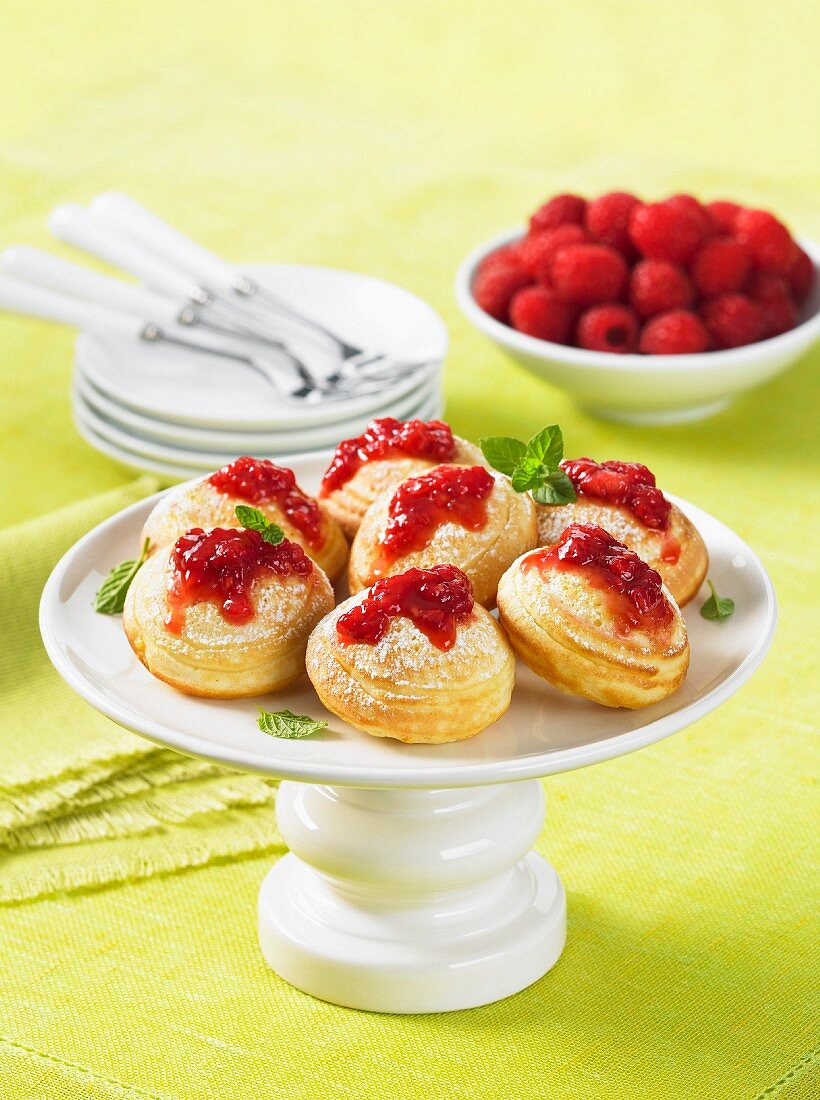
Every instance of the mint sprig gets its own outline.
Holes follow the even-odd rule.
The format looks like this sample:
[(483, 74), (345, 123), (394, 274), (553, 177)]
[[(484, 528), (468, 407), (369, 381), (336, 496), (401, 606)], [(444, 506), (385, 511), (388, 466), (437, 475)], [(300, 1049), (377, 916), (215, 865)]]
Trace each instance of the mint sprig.
[(274, 546), (279, 545), (285, 538), (284, 531), (277, 524), (270, 522), (262, 511), (251, 506), (241, 504), (236, 506), (235, 511), (236, 516), (242, 526), (247, 529), (256, 531), (262, 536), (263, 540)]
[(573, 502), (576, 498), (575, 488), (568, 476), (560, 467), (564, 449), (562, 432), (557, 424), (547, 426), (537, 433), (526, 443), (511, 437), (488, 437), (479, 441), (483, 454), (492, 467), (510, 477), (513, 489), (518, 492), (530, 492), (537, 503), (555, 505)]
[(267, 712), (263, 708), (259, 708), (258, 726), (261, 731), (276, 737), (288, 739), (302, 739), (317, 733), (327, 727), (327, 721), (313, 719), (309, 716), (297, 715), (288, 710), (276, 712)]
[(734, 613), (735, 607), (734, 600), (728, 597), (719, 597), (712, 580), (707, 580), (711, 593), (701, 607), (700, 613), (703, 618), (712, 621), (722, 621), (728, 618)]
[(127, 592), (135, 576), (147, 558), (150, 541), (146, 538), (138, 559), (123, 561), (112, 569), (96, 593), (93, 606), (95, 611), (102, 614), (114, 615), (122, 613)]

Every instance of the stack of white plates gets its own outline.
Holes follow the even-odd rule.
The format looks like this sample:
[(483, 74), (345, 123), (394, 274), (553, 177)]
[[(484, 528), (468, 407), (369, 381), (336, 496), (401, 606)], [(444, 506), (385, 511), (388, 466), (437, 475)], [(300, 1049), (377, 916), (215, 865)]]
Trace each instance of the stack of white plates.
[[(369, 420), (379, 417), (434, 419), (442, 415), (441, 368), (447, 344), (445, 325), (430, 307), (404, 290), (376, 279), (328, 269), (279, 266), (264, 268), (264, 282), (354, 344), (380, 349), (406, 362), (431, 361), (428, 369), (385, 384), (380, 390), (316, 403), (284, 402), (264, 376), (235, 360), (164, 345), (144, 344), (126, 337), (82, 333), (76, 342), (73, 393), (74, 418), (81, 434), (93, 447), (128, 466), (184, 479), (218, 467), (243, 453), (283, 463), (294, 455), (329, 456), (339, 441), (360, 434)], [(311, 351), (309, 360), (302, 347), (300, 352), (318, 378), (330, 373), (337, 364), (327, 352)]]

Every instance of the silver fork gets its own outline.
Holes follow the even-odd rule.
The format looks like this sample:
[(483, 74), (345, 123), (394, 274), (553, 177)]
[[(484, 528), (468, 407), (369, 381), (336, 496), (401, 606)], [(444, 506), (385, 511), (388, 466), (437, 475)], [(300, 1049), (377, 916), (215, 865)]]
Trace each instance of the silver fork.
[(295, 308), (290, 302), (261, 285), (241, 270), (192, 240), (126, 195), (114, 191), (97, 196), (90, 204), (88, 210), (93, 219), (148, 249), (153, 249), (167, 260), (178, 264), (217, 300), (229, 305), (242, 302), (248, 314), (257, 322), (264, 324), (266, 320), (263, 302), (282, 315), (331, 341), (338, 350), (344, 367), (332, 377), (338, 380), (348, 377), (358, 369), (394, 361), (388, 353), (365, 349), (351, 343), (312, 317)]
[(164, 343), (204, 352), (241, 362), (255, 370), (269, 381), (286, 400), (294, 400), (301, 404), (319, 401), (346, 400), (353, 396), (365, 396), (381, 391), (386, 380), (401, 380), (430, 366), (429, 362), (406, 364), (388, 373), (365, 375), (365, 381), (334, 382), (330, 385), (317, 383), (297, 358), (287, 353), (300, 380), (300, 384), (283, 393), (282, 386), (281, 369), (266, 355), (243, 353), (225, 348), (201, 346), (171, 334), (153, 324), (143, 326), (139, 334), (142, 340), (151, 343)]
[[(262, 375), (284, 399), (299, 402), (324, 400), (343, 400), (353, 395), (374, 393), (383, 387), (384, 377), (375, 377), (357, 385), (328, 387), (315, 381), (298, 358), (285, 351), (280, 356), (260, 353), (251, 347), (251, 342), (183, 328), (172, 323), (161, 325), (120, 308), (108, 307), (0, 272), (0, 307), (14, 312), (40, 317), (95, 332), (122, 334), (153, 344), (166, 343), (199, 353), (218, 355), (247, 365)], [(424, 369), (428, 364), (409, 364), (389, 376), (398, 378)]]
[[(61, 320), (72, 316), (70, 300), (87, 303), (99, 309), (139, 319), (143, 327), (136, 334), (149, 342), (172, 342), (192, 350), (213, 351), (225, 355), (243, 348), (249, 338), (223, 326), (197, 318), (198, 332), (192, 336), (178, 331), (178, 325), (188, 325), (184, 316), (188, 309), (179, 313), (171, 300), (144, 287), (126, 283), (29, 246), (14, 246), (5, 250), (0, 257), (0, 268), (10, 276), (32, 287), (56, 292), (63, 298), (26, 298), (24, 289), (18, 288), (13, 296), (16, 303), (28, 301), (35, 308), (60, 309), (60, 316), (50, 315), (52, 319)], [(302, 361), (283, 342), (268, 342), (262, 353), (257, 352), (258, 344), (253, 347), (269, 381), (282, 393), (283, 387), (296, 395), (323, 390), (318, 381)], [(296, 384), (286, 382), (282, 372), (289, 367)], [(272, 361), (264, 356), (264, 350), (273, 350), (275, 354)]]

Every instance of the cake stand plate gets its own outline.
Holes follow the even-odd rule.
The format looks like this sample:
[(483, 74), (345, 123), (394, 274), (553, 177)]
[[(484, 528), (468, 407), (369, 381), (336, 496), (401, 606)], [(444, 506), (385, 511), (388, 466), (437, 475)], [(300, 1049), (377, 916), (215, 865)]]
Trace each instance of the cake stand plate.
[[(685, 610), (693, 657), (685, 684), (671, 698), (640, 711), (612, 710), (559, 694), (520, 664), (511, 707), (504, 717), (470, 741), (441, 745), (407, 745), (362, 734), (324, 710), (306, 677), (281, 693), (261, 699), (214, 701), (185, 696), (151, 676), (134, 657), (118, 619), (93, 612), (94, 593), (113, 564), (136, 555), (142, 525), (157, 497), (124, 510), (90, 532), (60, 560), (43, 591), (40, 628), (50, 658), (67, 683), (89, 703), (123, 727), (185, 753), (281, 779), (276, 817), (290, 852), (273, 867), (262, 884), (259, 901), (259, 940), (264, 956), (277, 973), (297, 987), (322, 999), (356, 1008), (397, 1013), (445, 1011), (488, 1003), (519, 991), (543, 975), (559, 959), (566, 935), (566, 901), (562, 885), (552, 866), (530, 850), (544, 822), (544, 792), (538, 778), (612, 758), (656, 742), (706, 715), (736, 691), (758, 667), (770, 643), (777, 618), (774, 591), (759, 559), (733, 531), (697, 507), (677, 501), (701, 531), (711, 554), (710, 576), (721, 593), (735, 598), (736, 613), (723, 624), (700, 618), (701, 595)], [(328, 719), (328, 730), (307, 740), (279, 740), (260, 732), (256, 723), (258, 704)], [(298, 480), (308, 492), (316, 489), (319, 471), (293, 463)]]

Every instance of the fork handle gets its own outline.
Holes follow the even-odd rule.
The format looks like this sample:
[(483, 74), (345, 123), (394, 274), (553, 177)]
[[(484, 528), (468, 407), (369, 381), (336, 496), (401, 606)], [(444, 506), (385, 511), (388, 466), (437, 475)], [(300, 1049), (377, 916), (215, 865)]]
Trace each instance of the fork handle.
[(14, 312), (42, 318), (97, 332), (109, 333), (114, 332), (138, 338), (144, 329), (144, 321), (45, 288), (24, 282), (6, 274), (0, 274), (0, 308)]
[(177, 264), (204, 285), (235, 290), (244, 284), (245, 278), (237, 268), (194, 241), (128, 196), (118, 192), (106, 192), (94, 198), (88, 206), (94, 218), (111, 229), (146, 248), (154, 250), (166, 260)]
[(7, 248), (0, 258), (0, 265), (5, 272), (29, 283), (54, 290), (160, 324), (175, 323), (179, 310), (170, 299), (137, 285), (129, 284), (33, 247), (22, 245)]
[(91, 303), (62, 292), (29, 283), (8, 274), (0, 273), (0, 308), (98, 332), (115, 333), (153, 342), (164, 340), (178, 344), (194, 351), (207, 351), (248, 363), (253, 358), (240, 341), (194, 328), (190, 329), (173, 324), (160, 327), (144, 318), (135, 317), (116, 309)]
[[(250, 300), (250, 311), (253, 315), (257, 284), (237, 267), (224, 260), (185, 235), (125, 194), (117, 192), (106, 192), (95, 197), (89, 205), (89, 210), (95, 221), (148, 250), (153, 250), (167, 261), (184, 269), (203, 286), (228, 291)], [(264, 288), (259, 293), (268, 303), (285, 315), (334, 342), (345, 360), (362, 351), (359, 347), (349, 344), (315, 319), (297, 309), (286, 300)]]
[(154, 256), (98, 221), (87, 211), (77, 204), (71, 203), (57, 207), (49, 217), (49, 227), (58, 238), (80, 248), (133, 275), (158, 291), (171, 296), (180, 301), (200, 300), (201, 290), (187, 274), (183, 274), (165, 261)]

